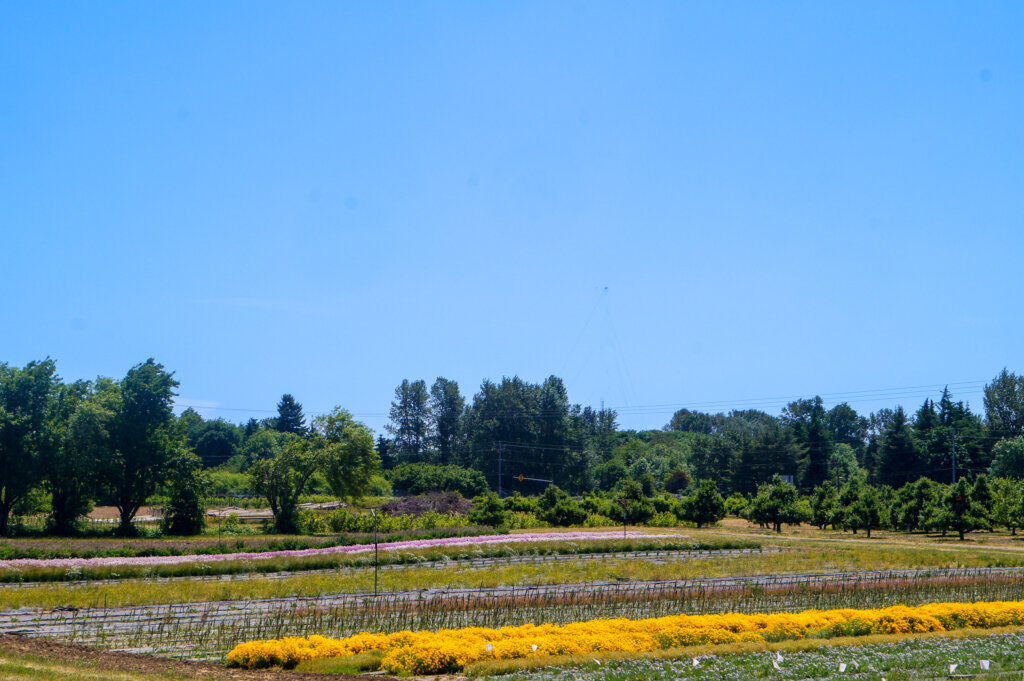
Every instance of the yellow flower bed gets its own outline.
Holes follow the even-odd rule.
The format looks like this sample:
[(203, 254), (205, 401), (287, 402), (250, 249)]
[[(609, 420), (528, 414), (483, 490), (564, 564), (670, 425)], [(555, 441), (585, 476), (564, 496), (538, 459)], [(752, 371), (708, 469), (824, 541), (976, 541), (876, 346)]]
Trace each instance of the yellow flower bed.
[(527, 625), (496, 629), (482, 628), (444, 629), (434, 632), (362, 633), (339, 640), (313, 635), (239, 644), (228, 655), (229, 666), (255, 668), (279, 665), (289, 669), (304, 660), (326, 657), (346, 657), (369, 651), (383, 651), (382, 668), (394, 673), (433, 674), (461, 671), (467, 664), (482, 660), (581, 654), (600, 652), (643, 652), (689, 645), (746, 641), (773, 641), (804, 638), (904, 633), (909, 634), (968, 628), (991, 628), (1024, 624), (1024, 602), (984, 602), (976, 603), (940, 603), (913, 607), (895, 606), (883, 609), (810, 610), (798, 613), (754, 614), (682, 615), (640, 620), (601, 619), (564, 625)]

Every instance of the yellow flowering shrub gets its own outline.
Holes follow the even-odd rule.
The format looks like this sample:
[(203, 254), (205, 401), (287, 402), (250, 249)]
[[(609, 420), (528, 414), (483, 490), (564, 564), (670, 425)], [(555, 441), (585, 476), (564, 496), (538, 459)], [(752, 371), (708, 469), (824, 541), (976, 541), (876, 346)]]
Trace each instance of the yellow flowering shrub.
[(911, 634), (967, 628), (991, 628), (1024, 624), (1024, 602), (992, 602), (984, 603), (942, 603), (919, 606), (894, 606), (882, 609), (807, 610), (801, 613), (684, 615), (639, 620), (601, 619), (564, 625), (527, 625), (494, 629), (476, 627), (425, 632), (404, 631), (391, 634), (362, 633), (338, 640), (321, 636), (295, 637), (239, 644), (228, 654), (228, 665), (249, 668), (279, 666), (290, 668), (304, 660), (325, 657), (345, 657), (373, 650), (383, 651), (382, 667), (394, 673), (419, 675), (459, 672), (469, 663), (490, 659), (509, 659), (609, 652), (643, 652), (688, 645), (878, 634)]

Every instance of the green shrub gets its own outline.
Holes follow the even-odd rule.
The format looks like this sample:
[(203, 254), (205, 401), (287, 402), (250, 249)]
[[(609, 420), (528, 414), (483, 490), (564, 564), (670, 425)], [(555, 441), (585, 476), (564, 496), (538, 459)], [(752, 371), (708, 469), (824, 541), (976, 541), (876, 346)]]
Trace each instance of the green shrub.
[(608, 517), (601, 514), (589, 513), (583, 523), (583, 527), (610, 527), (616, 525), (615, 521)]
[(680, 525), (679, 520), (674, 513), (664, 512), (660, 512), (654, 514), (645, 524), (652, 527), (676, 527)]
[(403, 463), (388, 472), (388, 478), (395, 489), (413, 495), (439, 491), (446, 492), (457, 492), (464, 497), (469, 498), (483, 494), (489, 489), (485, 478), (481, 472), (475, 470), (453, 465), (440, 466), (423, 463)]

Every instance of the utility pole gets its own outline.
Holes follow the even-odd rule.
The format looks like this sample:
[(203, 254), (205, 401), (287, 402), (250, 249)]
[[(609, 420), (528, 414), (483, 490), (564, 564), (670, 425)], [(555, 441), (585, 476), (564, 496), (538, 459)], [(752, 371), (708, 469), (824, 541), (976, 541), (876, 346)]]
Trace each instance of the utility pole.
[(498, 495), (499, 499), (503, 498), (502, 475), (502, 460), (504, 445), (500, 441), (497, 445), (498, 461)]
[(952, 432), (952, 481), (955, 485), (957, 480), (956, 467), (956, 434), (955, 429)]

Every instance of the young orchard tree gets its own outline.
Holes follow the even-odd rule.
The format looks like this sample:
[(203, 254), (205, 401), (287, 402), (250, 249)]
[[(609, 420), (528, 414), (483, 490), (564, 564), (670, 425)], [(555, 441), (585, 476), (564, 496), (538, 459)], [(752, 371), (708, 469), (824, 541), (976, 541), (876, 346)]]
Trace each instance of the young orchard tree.
[(985, 527), (987, 522), (985, 518), (986, 512), (973, 498), (973, 487), (965, 478), (961, 478), (957, 483), (950, 488), (946, 498), (945, 510), (950, 527), (958, 532), (959, 539), (963, 542), (966, 532)]
[(815, 489), (811, 498), (812, 524), (823, 530), (830, 524), (835, 525), (839, 509), (838, 495), (834, 486), (830, 484), (824, 484)]
[(770, 482), (761, 485), (756, 496), (748, 509), (748, 518), (754, 522), (771, 526), (777, 533), (781, 533), (782, 524), (798, 524), (807, 520), (807, 515), (800, 503), (799, 495), (794, 485), (783, 482), (777, 474)]
[(872, 487), (865, 485), (851, 508), (849, 512), (849, 522), (852, 527), (865, 530), (867, 539), (871, 537), (872, 530), (880, 527), (882, 523), (883, 508), (878, 492)]
[(692, 495), (682, 501), (682, 518), (695, 524), (699, 528), (704, 525), (716, 523), (726, 516), (725, 502), (712, 480), (701, 480)]

